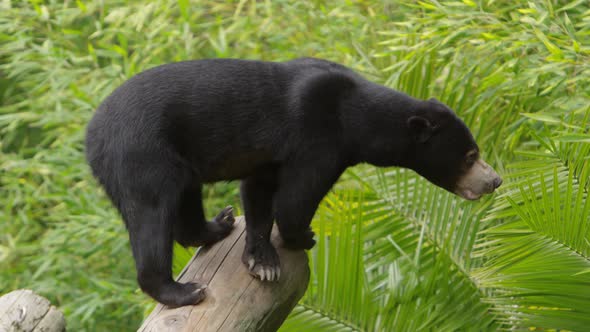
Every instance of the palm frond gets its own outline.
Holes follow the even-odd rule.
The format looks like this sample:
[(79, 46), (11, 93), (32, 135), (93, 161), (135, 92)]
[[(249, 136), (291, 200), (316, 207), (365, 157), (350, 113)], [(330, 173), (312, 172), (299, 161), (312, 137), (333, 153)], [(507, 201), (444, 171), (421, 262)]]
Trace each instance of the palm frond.
[[(333, 321), (365, 331), (414, 330), (452, 330), (463, 329), (494, 330), (494, 315), (488, 314), (489, 304), (483, 301), (484, 296), (469, 275), (468, 267), (471, 261), (468, 248), (472, 246), (482, 212), (477, 204), (458, 210), (458, 200), (406, 170), (383, 171), (370, 169), (363, 171), (363, 189), (346, 190), (342, 188), (326, 198), (315, 219), (314, 226), (320, 239), (312, 254), (312, 283), (302, 303), (321, 312)], [(350, 176), (359, 176), (351, 171)]]
[[(505, 327), (541, 326), (545, 328), (564, 329), (580, 331), (590, 326), (590, 310), (587, 304), (590, 299), (590, 276), (587, 272), (590, 268), (590, 205), (587, 187), (590, 174), (589, 144), (584, 141), (587, 137), (586, 128), (568, 125), (562, 121), (556, 121), (565, 131), (557, 136), (541, 135), (532, 130), (531, 134), (542, 150), (520, 152), (527, 159), (509, 165), (508, 184), (485, 219), (491, 226), (482, 233), (483, 237), (478, 244), (477, 256), (485, 257), (485, 264), (472, 274), (489, 295), (487, 301), (491, 303), (500, 320)], [(534, 117), (533, 118), (553, 122), (554, 118)], [(582, 118), (587, 119), (588, 110)], [(577, 117), (574, 111), (570, 116)]]

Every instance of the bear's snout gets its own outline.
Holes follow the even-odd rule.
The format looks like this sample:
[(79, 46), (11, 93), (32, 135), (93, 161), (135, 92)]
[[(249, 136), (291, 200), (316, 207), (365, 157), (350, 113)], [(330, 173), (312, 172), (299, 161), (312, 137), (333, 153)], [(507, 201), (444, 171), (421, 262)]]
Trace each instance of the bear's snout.
[(456, 186), (455, 193), (464, 198), (470, 200), (476, 200), (485, 194), (491, 193), (501, 185), (503, 181), (500, 176), (496, 173), (494, 169), (481, 159), (478, 159), (473, 165), (459, 180)]

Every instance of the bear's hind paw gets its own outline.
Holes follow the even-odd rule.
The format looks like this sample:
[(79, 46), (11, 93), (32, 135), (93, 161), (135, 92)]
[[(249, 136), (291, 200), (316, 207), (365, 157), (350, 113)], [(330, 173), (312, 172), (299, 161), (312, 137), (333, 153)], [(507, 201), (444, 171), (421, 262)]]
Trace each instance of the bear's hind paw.
[(235, 219), (233, 215), (233, 207), (230, 205), (221, 210), (219, 214), (215, 217), (213, 221), (219, 223), (229, 224), (229, 226), (233, 226)]

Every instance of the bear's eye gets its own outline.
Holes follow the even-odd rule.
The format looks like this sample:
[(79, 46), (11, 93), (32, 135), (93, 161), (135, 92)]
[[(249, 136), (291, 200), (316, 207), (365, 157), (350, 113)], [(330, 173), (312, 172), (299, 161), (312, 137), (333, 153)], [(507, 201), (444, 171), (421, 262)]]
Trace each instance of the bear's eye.
[(466, 155), (466, 163), (470, 166), (474, 164), (479, 158), (479, 154), (477, 150), (470, 150)]

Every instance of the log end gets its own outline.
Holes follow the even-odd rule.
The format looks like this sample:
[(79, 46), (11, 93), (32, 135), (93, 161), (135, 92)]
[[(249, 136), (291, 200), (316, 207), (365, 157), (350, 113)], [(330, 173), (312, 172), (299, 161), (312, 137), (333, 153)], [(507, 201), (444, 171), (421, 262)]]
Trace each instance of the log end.
[(0, 331), (29, 332), (60, 332), (65, 331), (66, 324), (63, 314), (58, 310), (45, 298), (36, 294), (30, 290), (23, 289), (13, 291), (0, 297)]

